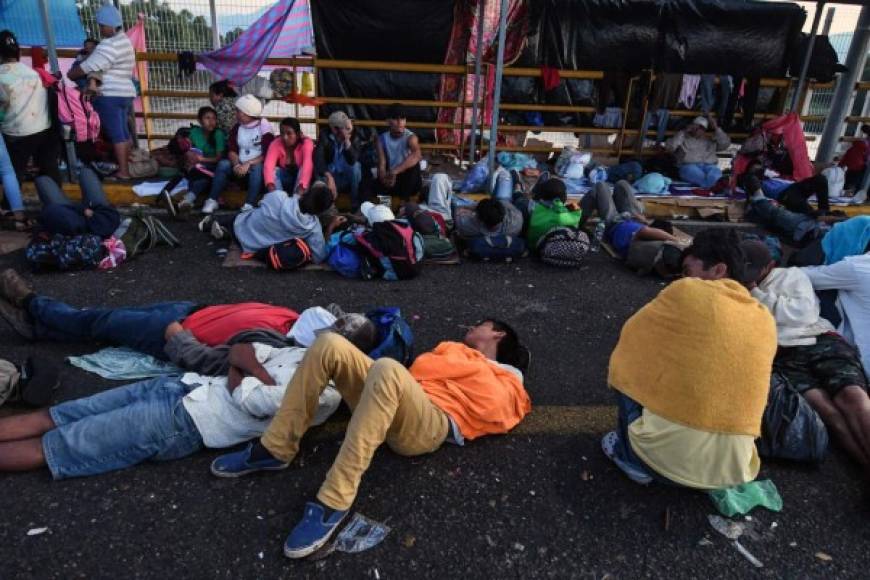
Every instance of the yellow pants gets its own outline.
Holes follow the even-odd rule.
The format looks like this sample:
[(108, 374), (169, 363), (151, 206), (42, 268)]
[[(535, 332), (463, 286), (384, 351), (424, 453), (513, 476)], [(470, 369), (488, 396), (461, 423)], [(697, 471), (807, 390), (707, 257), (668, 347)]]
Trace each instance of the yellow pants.
[(261, 440), (273, 456), (285, 462), (291, 461), (298, 452), (300, 441), (314, 417), (320, 393), (331, 380), (353, 412), (342, 446), (317, 495), (319, 501), (332, 509), (347, 510), (355, 499), (362, 475), (368, 467), (377, 448), (385, 441), (399, 455), (414, 456), (432, 452), (438, 449), (447, 437), (449, 426), (448, 416), (433, 404), (422, 388), (402, 365), (392, 359), (385, 358), (373, 361), (344, 338), (334, 333), (327, 333), (320, 336), (309, 349), (287, 388), (281, 406)]

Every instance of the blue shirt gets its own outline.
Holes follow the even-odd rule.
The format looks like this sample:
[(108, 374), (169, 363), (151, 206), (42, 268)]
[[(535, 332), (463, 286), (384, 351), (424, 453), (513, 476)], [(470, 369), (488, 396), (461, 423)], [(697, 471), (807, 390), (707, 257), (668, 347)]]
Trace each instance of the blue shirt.
[(622, 259), (627, 259), (630, 246), (636, 233), (645, 226), (637, 221), (629, 220), (614, 224), (606, 233), (607, 240)]

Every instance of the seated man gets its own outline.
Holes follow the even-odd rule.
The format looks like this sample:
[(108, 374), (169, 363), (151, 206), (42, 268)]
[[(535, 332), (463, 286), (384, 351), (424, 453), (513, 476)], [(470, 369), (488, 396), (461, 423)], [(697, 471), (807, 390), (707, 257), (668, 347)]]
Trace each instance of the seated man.
[(267, 329), (287, 334), (300, 315), (288, 308), (255, 302), (206, 306), (199, 306), (192, 302), (172, 302), (126, 308), (96, 308), (78, 309), (56, 300), (36, 294), (27, 282), (10, 268), (0, 273), (0, 314), (22, 337), (33, 340), (87, 341), (101, 342), (131, 348), (163, 360), (169, 359), (165, 350), (168, 338), (182, 330), (189, 330), (201, 343), (211, 346), (227, 344), (228, 340), (241, 331), (252, 329)]
[(809, 278), (802, 268), (777, 268), (765, 243), (749, 239), (742, 244), (748, 265), (746, 282), (753, 296), (772, 312), (776, 321), (779, 348), (774, 361), (774, 369), (786, 377), (795, 389), (801, 393), (818, 413), (828, 428), (849, 454), (865, 467), (870, 467), (870, 400), (867, 393), (868, 383), (858, 350), (835, 331), (830, 322), (820, 316), (820, 305)]
[[(232, 446), (262, 434), (280, 405), (306, 349), (297, 347), (275, 348), (260, 344), (235, 344), (229, 352), (230, 367), (226, 376), (204, 376), (189, 372), (183, 376), (164, 376), (108, 390), (89, 397), (65, 402), (39, 411), (0, 419), (0, 471), (22, 471), (47, 466), (55, 480), (99, 474), (129, 467), (148, 460), (163, 461), (182, 458), (205, 448), (223, 448)], [(341, 398), (335, 388), (324, 384), (312, 400), (311, 419), (313, 426), (323, 423), (339, 406)], [(358, 331), (343, 335), (352, 343), (357, 343)]]
[(618, 429), (604, 436), (601, 449), (634, 481), (643, 484), (660, 481), (703, 490), (724, 488), (755, 480), (761, 464), (754, 440), (760, 436), (762, 416), (767, 402), (771, 367), (776, 348), (776, 330), (773, 318), (737, 280), (743, 277), (743, 256), (737, 241), (730, 232), (711, 230), (701, 232), (685, 252), (684, 267), (686, 278), (672, 283), (626, 322), (610, 361), (608, 382), (618, 393)]
[[(687, 128), (679, 131), (666, 142), (667, 149), (675, 154), (676, 160), (679, 167), (679, 175), (682, 180), (702, 188), (711, 188), (722, 177), (722, 173), (718, 166), (718, 160), (717, 153), (727, 150), (731, 143), (729, 136), (717, 126), (712, 117), (697, 116)], [(707, 134), (708, 129), (714, 130), (712, 135)]]
[(313, 263), (322, 263), (328, 256), (325, 239), (329, 238), (334, 230), (346, 220), (343, 216), (333, 215), (324, 234), (319, 217), (333, 207), (333, 196), (324, 182), (316, 182), (304, 193), (289, 194), (281, 190), (274, 190), (265, 195), (257, 208), (234, 216), (205, 217), (198, 227), (203, 231), (210, 230), (212, 236), (218, 239), (234, 238), (245, 252), (254, 252), (294, 238), (302, 239), (310, 248)]
[(406, 117), (401, 105), (395, 104), (388, 109), (387, 118), (389, 130), (380, 134), (375, 142), (378, 158), (378, 181), (383, 195), (396, 196), (405, 201), (418, 194), (422, 188), (422, 178), (420, 164), (422, 155), (417, 135), (406, 128)]
[(359, 198), (359, 191), (362, 180), (362, 167), (359, 160), (361, 152), (361, 144), (354, 130), (352, 120), (343, 111), (335, 111), (328, 118), (329, 129), (321, 132), (314, 153), (314, 165), (315, 175), (326, 183), (335, 198), (341, 193), (346, 193), (350, 195), (352, 209), (356, 210), (362, 202)]
[(463, 343), (443, 342), (431, 352), (421, 355), (408, 370), (392, 359), (382, 358), (374, 362), (347, 341), (333, 334), (322, 335), (310, 349), (288, 388), (282, 405), (263, 437), (243, 450), (217, 458), (212, 465), (212, 472), (219, 477), (234, 477), (262, 470), (278, 470), (286, 468), (296, 455), (315, 410), (315, 402), (328, 382), (332, 381), (352, 410), (353, 414), (338, 455), (317, 495), (317, 501), (308, 503), (303, 518), (290, 534), (284, 546), (285, 555), (293, 559), (307, 556), (323, 546), (347, 515), (357, 494), (361, 479), (378, 447), (384, 442), (399, 455), (414, 456), (435, 452), (445, 441), (460, 445), (484, 435), (506, 433), (519, 423), (532, 407), (522, 383), (522, 369), (527, 366), (528, 356), (515, 331), (501, 321), (487, 320), (469, 329)]

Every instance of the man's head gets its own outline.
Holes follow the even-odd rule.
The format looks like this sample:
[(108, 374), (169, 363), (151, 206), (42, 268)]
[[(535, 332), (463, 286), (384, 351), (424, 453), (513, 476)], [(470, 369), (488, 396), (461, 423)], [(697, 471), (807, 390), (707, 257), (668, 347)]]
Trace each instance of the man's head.
[(281, 138), (286, 148), (295, 148), (301, 141), (302, 134), (301, 130), (301, 126), (298, 120), (292, 117), (287, 117), (281, 120), (279, 127)]
[(90, 55), (95, 49), (99, 41), (93, 38), (88, 38), (83, 42), (83, 47), (81, 53), (84, 55)]
[(316, 216), (321, 214), (329, 209), (333, 205), (334, 199), (330, 190), (326, 183), (319, 181), (315, 181), (303, 195), (299, 202), (300, 209), (303, 213)]
[(389, 107), (387, 114), (387, 121), (390, 134), (397, 137), (403, 134), (406, 128), (406, 115), (401, 104), (395, 103)]
[(499, 200), (492, 198), (485, 198), (479, 202), (475, 209), (475, 213), (479, 221), (489, 230), (493, 230), (499, 226), (503, 221), (506, 215), (506, 211), (503, 205)]
[(333, 325), (328, 330), (337, 333), (345, 338), (360, 350), (365, 353), (369, 353), (377, 347), (379, 343), (379, 339), (378, 330), (375, 324), (364, 315), (356, 313), (345, 313), (338, 317)]
[(401, 208), (400, 215), (409, 221), (413, 229), (417, 232), (423, 235), (435, 235), (439, 233), (439, 227), (434, 217), (427, 211), (418, 204), (413, 202), (408, 202)]
[(740, 246), (740, 241), (735, 231), (723, 228), (724, 229), (709, 229), (699, 232), (694, 238), (692, 245), (683, 251), (682, 266), (683, 276), (711, 280), (730, 278), (742, 283), (745, 276), (745, 258)]
[(741, 242), (740, 246), (745, 258), (745, 268), (744, 277), (742, 283), (746, 286), (751, 288), (763, 281), (776, 266), (776, 262), (773, 259), (769, 247), (763, 241), (752, 239)]
[(469, 328), (463, 340), (466, 345), (484, 353), (495, 352), (495, 361), (513, 366), (523, 372), (527, 370), (529, 363), (529, 351), (521, 344), (518, 334), (511, 326), (504, 322), (493, 318), (488, 318)]
[(709, 122), (704, 116), (696, 116), (691, 123), (686, 129), (686, 133), (694, 137), (703, 137), (709, 127)]
[(96, 20), (99, 27), (101, 36), (108, 38), (113, 36), (122, 29), (123, 23), (121, 14), (116, 7), (110, 4), (105, 4), (96, 12)]
[(209, 132), (214, 131), (217, 125), (217, 113), (215, 109), (209, 106), (203, 106), (198, 111), (197, 115), (200, 126), (206, 131)]
[(5, 62), (18, 61), (20, 57), (20, 47), (14, 33), (8, 30), (0, 31), (0, 60)]
[(556, 178), (551, 178), (536, 188), (535, 195), (537, 199), (544, 201), (549, 201), (560, 200), (564, 202), (567, 200), (567, 189), (563, 180)]
[(334, 111), (328, 118), (328, 123), (330, 130), (336, 139), (340, 142), (349, 139), (353, 131), (353, 123), (346, 113), (342, 111)]

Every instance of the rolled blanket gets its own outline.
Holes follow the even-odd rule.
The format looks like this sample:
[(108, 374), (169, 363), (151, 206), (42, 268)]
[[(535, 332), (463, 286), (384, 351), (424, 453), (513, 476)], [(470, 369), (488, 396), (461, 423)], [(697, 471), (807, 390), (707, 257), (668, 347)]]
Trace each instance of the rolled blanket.
[(744, 287), (732, 280), (707, 281), (688, 278), (674, 282), (627, 321), (622, 330), (619, 341), (611, 356), (608, 381), (610, 385), (661, 417), (688, 427), (710, 432), (759, 436), (762, 415), (767, 401), (773, 359), (777, 348), (776, 323), (766, 308), (756, 301)]

